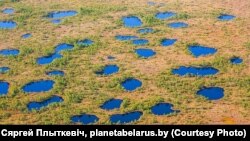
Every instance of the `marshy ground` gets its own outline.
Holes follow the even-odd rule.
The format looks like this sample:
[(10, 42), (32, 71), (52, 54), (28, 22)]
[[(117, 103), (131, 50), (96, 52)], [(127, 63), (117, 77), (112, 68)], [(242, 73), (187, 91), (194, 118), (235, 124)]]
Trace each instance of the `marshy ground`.
[[(244, 0), (148, 0), (38, 0), (2, 0), (0, 4), (0, 68), (7, 68), (0, 71), (0, 124), (75, 124), (75, 122), (89, 123), (100, 124), (124, 123), (128, 121), (132, 124), (250, 124), (250, 118), (250, 31), (250, 0)], [(202, 68), (206, 67), (218, 70), (214, 75), (202, 76), (179, 75), (172, 72), (182, 66)], [(220, 99), (211, 100), (196, 93), (205, 87), (214, 87), (220, 90)], [(190, 46), (205, 46), (214, 49), (212, 53), (199, 53), (198, 57), (188, 50)], [(167, 103), (167, 113), (172, 113), (165, 115), (155, 115), (152, 110), (158, 103)], [(123, 19), (127, 17), (137, 17), (141, 22), (134, 23), (135, 27), (125, 27)], [(107, 110), (101, 106), (113, 99), (118, 99), (114, 109)], [(131, 89), (137, 87), (132, 91), (126, 91), (123, 85), (128, 80), (136, 80)], [(152, 49), (150, 57), (136, 54), (137, 49)], [(31, 88), (32, 92), (25, 92), (26, 84), (38, 86), (41, 91), (37, 93)], [(61, 19), (61, 14), (52, 15), (54, 11), (70, 11), (67, 17)], [(185, 23), (183, 28), (169, 28), (170, 23)], [(39, 110), (29, 110), (28, 104), (33, 103), (38, 104)], [(43, 88), (37, 84), (31, 82), (47, 82), (51, 82)], [(48, 75), (48, 72), (59, 71), (61, 75)], [(126, 113), (133, 114), (135, 120), (126, 118)], [(130, 35), (126, 37), (120, 37), (122, 41), (116, 39), (117, 35)], [(55, 95), (61, 100), (50, 101)], [(114, 66), (107, 70), (106, 66)], [(47, 56), (53, 56), (52, 60)], [(97, 72), (108, 75), (101, 75)], [(141, 30), (145, 28), (149, 30)]]

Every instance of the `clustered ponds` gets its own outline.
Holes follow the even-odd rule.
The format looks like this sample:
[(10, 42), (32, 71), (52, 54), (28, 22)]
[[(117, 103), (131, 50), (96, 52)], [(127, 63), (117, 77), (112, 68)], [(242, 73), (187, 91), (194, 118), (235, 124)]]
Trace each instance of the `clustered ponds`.
[[(63, 57), (62, 52), (65, 51), (72, 50), (75, 44), (84, 48), (92, 45), (95, 43), (90, 39), (82, 39), (84, 40), (79, 40), (74, 44), (62, 43), (55, 46), (53, 53), (37, 58), (36, 62), (40, 65), (46, 65), (51, 63), (55, 60)], [(129, 42), (135, 46), (141, 46), (138, 48), (134, 49), (134, 52), (139, 58), (148, 59), (156, 55), (156, 51), (147, 47), (142, 47), (150, 44), (149, 40), (135, 35), (118, 35), (114, 38), (119, 41)], [(177, 76), (188, 77), (202, 77), (216, 75), (220, 71), (212, 66), (181, 66), (172, 70), (172, 74)], [(136, 16), (125, 16), (121, 19), (125, 28), (136, 29), (136, 33), (143, 35), (156, 32), (152, 27), (144, 27), (143, 20)], [(30, 94), (47, 92), (53, 89), (55, 82), (52, 80), (37, 80), (28, 83), (23, 86), (22, 89), (25, 93)], [(109, 119), (112, 124), (124, 124), (133, 122), (139, 120), (144, 113), (140, 111), (131, 111), (129, 112), (110, 115)], [(218, 100), (224, 97), (224, 89), (220, 87), (207, 87), (203, 86), (196, 93), (199, 97), (203, 97), (208, 100)], [(51, 105), (63, 102), (64, 100), (61, 96), (54, 95), (44, 100), (38, 101), (33, 101), (27, 104), (27, 108), (29, 111), (40, 110)], [(175, 114), (179, 114), (180, 110), (175, 110), (173, 105), (170, 103), (162, 103), (158, 103), (151, 107), (151, 114), (158, 116), (163, 116)], [(187, 47), (189, 51), (194, 57), (198, 58), (202, 56), (213, 55), (217, 52), (216, 48), (199, 45), (191, 45)], [(60, 24), (64, 18), (75, 16), (79, 13), (73, 10), (66, 11), (53, 11), (48, 13), (44, 18), (50, 19), (53, 24)], [(141, 80), (133, 77), (123, 79), (120, 84), (124, 91), (131, 93), (141, 88), (143, 84)], [(71, 117), (71, 122), (78, 124), (93, 124), (99, 121), (98, 116), (91, 114), (83, 113)], [(104, 76), (108, 77), (114, 75), (120, 71), (119, 65), (109, 64), (104, 66), (99, 70), (94, 72), (98, 76)], [(124, 100), (112, 98), (100, 105), (100, 109), (107, 111), (115, 110), (119, 110)], [(166, 21), (170, 19), (173, 20), (179, 14), (171, 11), (167, 11), (163, 12), (159, 12), (155, 14), (155, 18), (159, 20)], [(13, 29), (18, 26), (16, 22), (11, 20), (0, 21), (0, 29), (7, 30)], [(167, 27), (174, 29), (188, 28), (190, 24), (183, 22), (175, 21), (173, 22), (167, 23)], [(0, 56), (18, 56), (20, 53), (18, 49), (2, 49), (0, 52)], [(164, 47), (174, 46), (178, 39), (165, 38), (160, 41), (160, 45)], [(7, 95), (8, 93), (10, 84), (4, 81), (0, 81), (0, 95)], [(221, 14), (216, 18), (220, 21), (229, 21), (235, 19), (235, 16), (227, 14)], [(60, 70), (53, 70), (45, 73), (50, 76), (58, 76), (62, 77), (66, 74)], [(229, 61), (233, 64), (241, 64), (244, 60), (239, 57), (232, 57)], [(15, 10), (12, 8), (5, 8), (1, 12), (8, 15), (14, 14)], [(5, 74), (11, 69), (8, 67), (0, 67), (0, 74)], [(20, 36), (23, 40), (32, 37), (32, 33), (26, 33)], [(158, 4), (154, 2), (148, 2), (148, 5), (153, 6)], [(108, 56), (107, 60), (115, 60), (114, 56)], [(164, 4), (160, 2), (159, 6)]]

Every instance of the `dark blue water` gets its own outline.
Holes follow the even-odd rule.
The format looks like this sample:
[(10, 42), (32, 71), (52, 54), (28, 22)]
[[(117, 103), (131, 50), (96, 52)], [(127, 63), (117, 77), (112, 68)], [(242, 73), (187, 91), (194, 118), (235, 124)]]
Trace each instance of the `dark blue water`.
[(154, 30), (151, 28), (145, 28), (137, 30), (137, 33), (143, 34), (152, 33)]
[(226, 14), (221, 14), (218, 18), (219, 20), (224, 21), (229, 21), (235, 19), (235, 16)]
[(8, 93), (9, 87), (9, 83), (8, 82), (0, 81), (0, 96), (3, 95), (7, 95)]
[(178, 28), (184, 28), (188, 27), (188, 24), (183, 22), (174, 22), (167, 25), (171, 28), (177, 29)]
[(59, 19), (55, 19), (50, 21), (54, 24), (60, 24), (61, 22), (61, 20)]
[(51, 90), (53, 87), (55, 82), (51, 80), (41, 80), (37, 81), (31, 82), (27, 84), (22, 87), (22, 90), (27, 93), (32, 93), (45, 92)]
[(161, 44), (163, 47), (172, 46), (170, 45), (176, 44), (174, 43), (178, 40), (176, 39), (162, 39)]
[(7, 8), (2, 11), (4, 14), (13, 14), (15, 10), (12, 8)]
[(218, 73), (219, 71), (216, 69), (212, 67), (188, 67), (182, 66), (177, 69), (173, 69), (172, 72), (174, 74), (182, 76), (188, 75), (195, 76), (201, 76), (214, 75)]
[(146, 45), (150, 42), (149, 41), (145, 39), (136, 39), (132, 41), (133, 44), (137, 46), (141, 46)]
[(47, 56), (41, 57), (37, 59), (37, 63), (40, 65), (44, 65), (52, 63), (55, 59), (63, 58), (61, 57), (63, 56), (57, 53), (54, 53), (54, 54)]
[(155, 115), (166, 115), (174, 113), (177, 113), (181, 111), (177, 110), (174, 110), (172, 109), (173, 105), (169, 103), (159, 103), (157, 104), (151, 108), (151, 112)]
[(18, 25), (13, 21), (0, 21), (0, 29), (12, 29), (16, 27)]
[(120, 108), (122, 101), (123, 100), (117, 99), (111, 99), (107, 101), (102, 105), (101, 106), (100, 105), (101, 109), (108, 110), (112, 110)]
[(133, 28), (142, 26), (143, 23), (142, 22), (138, 17), (134, 16), (127, 16), (129, 17), (124, 17), (122, 18), (124, 26), (126, 27)]
[(102, 75), (106, 76), (114, 74), (118, 72), (119, 71), (119, 67), (116, 65), (107, 65), (100, 71), (96, 72), (97, 75)]
[(233, 64), (241, 64), (243, 61), (243, 59), (239, 57), (234, 57), (230, 59), (230, 62)]
[(142, 82), (140, 80), (132, 78), (128, 78), (130, 79), (126, 79), (123, 83), (122, 81), (122, 84), (121, 84), (123, 88), (127, 91), (133, 91), (142, 86)]
[(189, 46), (189, 51), (196, 57), (204, 56), (209, 55), (215, 54), (217, 51), (217, 49), (209, 47), (197, 45), (192, 45), (194, 46)]
[(198, 95), (202, 95), (203, 96), (209, 100), (217, 100), (222, 98), (223, 96), (224, 98), (224, 89), (219, 87), (207, 87), (200, 89), (197, 93)]
[(52, 104), (57, 103), (63, 102), (63, 98), (58, 96), (54, 96), (50, 97), (50, 98), (40, 102), (30, 102), (27, 106), (28, 110), (30, 111), (35, 110), (39, 110), (48, 106)]
[(55, 48), (55, 52), (57, 53), (61, 53), (60, 52), (65, 50), (69, 50), (73, 49), (74, 45), (65, 43), (61, 43), (63, 44), (58, 44)]
[(48, 13), (47, 17), (50, 18), (55, 19), (59, 19), (67, 17), (75, 16), (77, 13), (76, 11), (70, 10), (68, 11), (55, 11)]
[(139, 111), (134, 111), (136, 112), (130, 112), (123, 114), (117, 114), (110, 116), (110, 120), (112, 124), (122, 124), (129, 123), (139, 120), (140, 118), (143, 114), (143, 113)]
[(84, 125), (88, 124), (92, 124), (98, 121), (99, 119), (97, 116), (93, 115), (85, 114), (81, 114), (83, 115), (77, 115), (72, 117), (71, 120), (72, 122), (77, 123), (86, 124)]
[(28, 33), (24, 34), (21, 36), (24, 40), (25, 39), (32, 37), (32, 34)]
[(126, 41), (133, 40), (139, 38), (137, 36), (127, 35), (117, 35), (115, 38), (118, 40), (122, 41)]
[(64, 76), (64, 72), (63, 71), (55, 70), (53, 71), (47, 72), (46, 74), (50, 76)]
[(79, 46), (86, 47), (92, 45), (94, 42), (92, 40), (88, 39), (83, 39), (85, 40), (78, 41), (77, 43)]
[(157, 19), (164, 20), (169, 19), (177, 15), (175, 14), (177, 13), (171, 12), (160, 12), (155, 15), (155, 16)]
[(108, 56), (107, 59), (112, 61), (113, 60), (116, 58), (112, 56)]
[(0, 67), (0, 74), (6, 73), (11, 69), (9, 67)]
[(0, 55), (5, 56), (15, 56), (19, 55), (19, 53), (20, 51), (16, 49), (2, 49), (4, 50), (0, 50)]
[(136, 49), (135, 52), (139, 57), (144, 58), (148, 58), (154, 56), (155, 56), (156, 52), (155, 53), (152, 49), (140, 48), (141, 49)]

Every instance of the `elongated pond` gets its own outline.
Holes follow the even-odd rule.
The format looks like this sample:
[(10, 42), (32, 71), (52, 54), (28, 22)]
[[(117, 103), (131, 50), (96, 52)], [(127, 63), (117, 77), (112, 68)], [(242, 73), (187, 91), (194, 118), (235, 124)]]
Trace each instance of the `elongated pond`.
[(138, 111), (133, 111), (135, 112), (130, 112), (123, 114), (117, 114), (110, 116), (110, 120), (112, 124), (124, 124), (133, 122), (139, 120), (140, 118), (143, 114), (142, 112)]
[(27, 107), (29, 111), (35, 110), (39, 110), (43, 108), (47, 107), (52, 104), (63, 102), (63, 98), (59, 96), (54, 96), (50, 97), (50, 98), (40, 102), (32, 102), (28, 103)]

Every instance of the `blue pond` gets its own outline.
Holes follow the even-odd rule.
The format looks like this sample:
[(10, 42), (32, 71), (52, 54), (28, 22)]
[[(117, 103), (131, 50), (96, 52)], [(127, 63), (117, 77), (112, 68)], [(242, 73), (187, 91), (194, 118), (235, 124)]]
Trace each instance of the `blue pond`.
[(139, 57), (144, 58), (148, 58), (153, 56), (157, 53), (155, 52), (151, 49), (143, 48), (139, 48), (141, 49), (136, 49), (135, 52)]
[(138, 30), (137, 29), (137, 33), (143, 34), (152, 33), (154, 30), (151, 28), (143, 28)]
[(195, 76), (201, 76), (214, 75), (218, 73), (219, 71), (216, 69), (212, 67), (188, 67), (182, 66), (177, 69), (173, 69), (172, 72), (174, 74), (176, 74), (182, 76), (188, 75)]
[(68, 50), (72, 49), (74, 46), (75, 45), (64, 43), (60, 44), (58, 44), (55, 48), (55, 52), (58, 53), (62, 52), (60, 51)]
[(51, 90), (53, 87), (55, 82), (51, 80), (41, 80), (37, 81), (31, 82), (23, 86), (23, 88), (22, 88), (24, 92), (28, 93), (32, 93), (45, 92)]
[(21, 36), (24, 40), (25, 39), (32, 37), (32, 34), (28, 33), (24, 34)]
[(234, 57), (230, 59), (230, 62), (233, 64), (241, 64), (243, 61), (243, 59), (239, 57)]
[(157, 104), (151, 108), (151, 112), (155, 115), (167, 115), (173, 113), (177, 113), (181, 111), (177, 110), (174, 110), (172, 109), (173, 105), (169, 103), (159, 103)]
[(7, 8), (1, 11), (5, 14), (13, 14), (15, 10), (12, 8)]
[(235, 16), (226, 14), (221, 14), (218, 18), (219, 20), (224, 21), (229, 21), (235, 19)]
[(130, 16), (126, 17), (123, 17), (123, 20), (122, 18), (124, 26), (126, 27), (133, 28), (142, 26), (142, 22), (138, 17), (134, 16)]
[(142, 82), (138, 80), (133, 78), (128, 78), (130, 79), (126, 79), (123, 83), (122, 81), (122, 87), (127, 91), (133, 91), (142, 86)]
[(71, 120), (72, 122), (77, 123), (88, 124), (92, 124), (98, 121), (99, 119), (97, 116), (88, 114), (84, 114), (80, 115), (77, 115), (72, 117)]
[(143, 114), (142, 112), (138, 111), (133, 111), (135, 112), (130, 112), (123, 114), (117, 114), (110, 116), (110, 119), (111, 123), (116, 124), (122, 124), (129, 123), (139, 120), (140, 118)]
[(175, 14), (177, 13), (171, 12), (160, 12), (158, 13), (154, 16), (158, 19), (162, 20), (169, 19), (177, 15)]
[(86, 47), (92, 45), (94, 42), (92, 40), (88, 39), (83, 39), (85, 40), (78, 41), (77, 43), (79, 46)]
[(50, 21), (54, 24), (60, 24), (61, 22), (61, 20), (59, 19), (55, 19)]
[(61, 57), (63, 56), (57, 53), (54, 53), (54, 54), (47, 56), (41, 57), (37, 59), (37, 63), (40, 65), (44, 65), (52, 63), (55, 59), (63, 58)]
[(115, 38), (118, 40), (122, 41), (126, 41), (133, 40), (139, 38), (137, 36), (127, 35), (117, 35)]
[(191, 45), (193, 46), (189, 46), (189, 51), (196, 57), (204, 56), (209, 55), (215, 54), (217, 51), (217, 49), (209, 47), (197, 45)]
[(7, 95), (9, 87), (9, 83), (8, 82), (0, 81), (0, 96), (3, 95)]
[(53, 71), (47, 72), (46, 74), (50, 76), (64, 76), (64, 72), (63, 71), (55, 70)]
[(101, 106), (100, 105), (101, 109), (108, 110), (112, 110), (120, 108), (122, 101), (123, 100), (117, 99), (111, 99), (107, 101), (102, 105)]
[(110, 60), (114, 60), (116, 58), (112, 56), (108, 56), (107, 59)]
[(177, 29), (178, 28), (184, 28), (188, 27), (188, 24), (183, 22), (174, 22), (167, 25), (171, 28)]
[(6, 73), (11, 69), (9, 67), (0, 67), (0, 74)]
[(0, 29), (12, 29), (16, 27), (17, 26), (16, 22), (12, 21), (0, 21)]
[(2, 49), (4, 50), (0, 50), (0, 55), (5, 56), (17, 56), (18, 55), (20, 51), (16, 49)]
[(141, 46), (146, 45), (150, 42), (149, 41), (145, 39), (136, 39), (132, 41), (133, 44), (137, 46)]
[(172, 46), (170, 45), (176, 44), (174, 43), (178, 40), (176, 39), (162, 39), (161, 44), (163, 47)]
[(224, 89), (219, 87), (205, 87), (201, 89), (196, 93), (199, 95), (203, 96), (209, 100), (217, 100), (222, 98), (223, 96), (224, 98)]
[(118, 72), (119, 71), (119, 67), (116, 65), (107, 65), (101, 70), (96, 72), (97, 75), (105, 75), (106, 76), (111, 75)]
[(70, 10), (68, 11), (55, 11), (48, 13), (47, 17), (50, 18), (55, 19), (59, 19), (67, 17), (75, 16), (77, 13), (76, 11)]
[(35, 110), (39, 110), (50, 105), (51, 104), (56, 103), (63, 102), (63, 98), (58, 96), (54, 96), (50, 97), (50, 98), (40, 102), (30, 102), (27, 106), (27, 107), (29, 111)]

